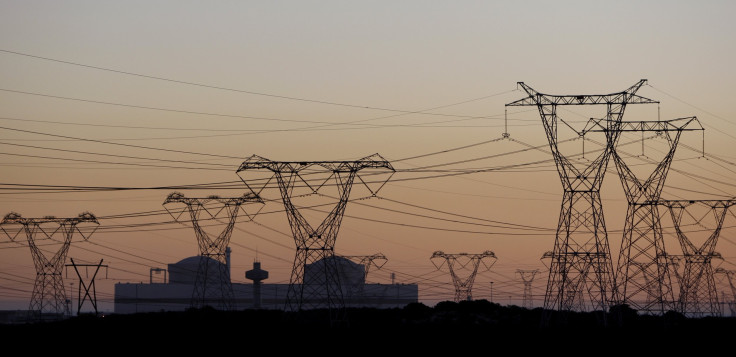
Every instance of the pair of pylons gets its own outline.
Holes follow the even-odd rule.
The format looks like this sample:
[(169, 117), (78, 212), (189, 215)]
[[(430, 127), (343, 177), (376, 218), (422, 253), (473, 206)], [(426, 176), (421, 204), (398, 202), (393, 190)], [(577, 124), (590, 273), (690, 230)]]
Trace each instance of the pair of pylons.
[[(662, 314), (668, 311), (677, 311), (692, 314), (715, 313), (716, 308), (712, 302), (715, 295), (711, 263), (725, 212), (736, 200), (662, 200), (661, 195), (665, 180), (681, 136), (684, 131), (704, 130), (696, 117), (649, 121), (623, 121), (624, 110), (628, 104), (659, 104), (659, 102), (635, 94), (647, 81), (643, 79), (624, 91), (602, 95), (552, 95), (540, 93), (522, 82), (517, 83), (528, 95), (524, 98), (510, 103), (505, 106), (537, 106), (564, 191), (553, 250), (542, 256), (548, 262), (549, 274), (543, 309), (547, 312), (543, 323), (547, 324), (553, 312), (580, 311), (600, 311), (604, 324), (609, 307), (626, 305), (640, 312)], [(614, 162), (627, 198), (628, 205), (618, 263), (614, 270), (603, 213), (600, 191), (607, 165), (611, 158)], [(668, 147), (661, 161), (655, 163), (656, 168), (644, 179), (639, 178), (619, 153), (620, 137), (623, 132), (653, 133), (666, 139)], [(558, 128), (561, 124), (569, 127), (585, 140), (588, 133), (602, 133), (605, 137), (602, 150), (594, 160), (582, 162), (562, 153), (558, 146)], [(699, 248), (692, 244), (683, 228), (683, 212), (696, 205), (703, 205), (711, 209), (716, 218), (711, 237)], [(673, 258), (665, 249), (659, 207), (665, 207), (669, 210), (683, 253), (684, 266), (679, 270), (673, 269), (679, 276), (680, 293), (676, 300), (671, 275)], [(606, 105), (605, 117), (590, 119), (582, 130), (575, 129), (558, 115), (559, 106)]]
[[(216, 196), (201, 198), (188, 198), (177, 192), (170, 194), (163, 204), (176, 220), (182, 222), (191, 222), (196, 232), (201, 256), (211, 259), (201, 259), (192, 301), (195, 308), (209, 305), (221, 309), (232, 309), (232, 289), (228, 270), (213, 275), (221, 277), (219, 281), (211, 282), (207, 280), (211, 266), (226, 269), (225, 254), (238, 214), (243, 211), (249, 221), (255, 217), (266, 202), (261, 196), (265, 188), (277, 188), (296, 244), (296, 253), (286, 300), (286, 311), (297, 311), (319, 309), (329, 310), (333, 321), (341, 321), (345, 306), (335, 253), (335, 244), (346, 206), (356, 183), (367, 189), (367, 195), (361, 198), (374, 197), (395, 172), (391, 164), (377, 154), (353, 161), (289, 162), (269, 160), (256, 155), (251, 156), (241, 164), (237, 171), (249, 191), (244, 196), (233, 198), (223, 198)], [(305, 209), (315, 210), (325, 205), (324, 201), (314, 205), (296, 205), (295, 200), (317, 196), (331, 201), (332, 208), (321, 221), (310, 220), (301, 212)], [(209, 233), (202, 223), (206, 220), (213, 224), (219, 222), (225, 226), (219, 232)], [(305, 274), (307, 268), (320, 269), (321, 273)], [(210, 264), (211, 260), (220, 264)]]
[[(98, 314), (95, 286), (95, 277), (102, 266), (102, 259), (98, 265), (75, 263), (73, 259), (71, 265), (66, 264), (66, 260), (72, 240), (77, 235), (81, 236), (84, 240), (88, 240), (98, 227), (99, 223), (96, 217), (88, 212), (81, 213), (76, 217), (63, 218), (52, 216), (34, 218), (24, 217), (15, 212), (9, 212), (0, 222), (0, 228), (11, 241), (15, 241), (24, 234), (33, 259), (36, 275), (30, 301), (27, 318), (32, 321), (56, 320), (65, 318), (71, 315), (70, 296), (68, 296), (64, 285), (63, 272), (64, 267), (73, 266), (79, 278), (77, 305), (76, 313), (80, 314), (84, 302), (89, 300), (94, 309), (94, 313)], [(86, 282), (77, 268), (83, 266), (93, 266), (97, 268), (91, 280)], [(50, 246), (59, 246), (53, 257), (47, 257), (44, 251), (48, 250)]]

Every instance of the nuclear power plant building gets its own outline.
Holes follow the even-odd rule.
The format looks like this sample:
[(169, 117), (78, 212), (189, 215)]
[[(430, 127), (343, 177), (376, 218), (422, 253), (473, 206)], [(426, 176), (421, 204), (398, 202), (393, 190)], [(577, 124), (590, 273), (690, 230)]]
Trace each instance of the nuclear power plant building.
[[(119, 314), (170, 311), (183, 311), (192, 307), (192, 299), (196, 284), (200, 264), (206, 265), (208, 283), (221, 281), (218, 275), (221, 271), (231, 272), (229, 265), (222, 269), (222, 263), (204, 256), (195, 256), (186, 258), (176, 263), (168, 265), (168, 269), (151, 269), (151, 278), (149, 283), (115, 283), (114, 313)], [(342, 291), (345, 307), (396, 308), (402, 308), (408, 304), (418, 302), (418, 284), (366, 284), (365, 279), (365, 266), (353, 262), (346, 258), (335, 256)], [(269, 284), (264, 282), (268, 277), (268, 271), (261, 269), (261, 262), (254, 262), (252, 270), (244, 272), (244, 276), (254, 283), (231, 283), (233, 295), (230, 304), (232, 310), (259, 309), (285, 309), (289, 284)], [(324, 275), (324, 260), (305, 266), (305, 275), (314, 274)], [(162, 283), (153, 283), (154, 272)]]

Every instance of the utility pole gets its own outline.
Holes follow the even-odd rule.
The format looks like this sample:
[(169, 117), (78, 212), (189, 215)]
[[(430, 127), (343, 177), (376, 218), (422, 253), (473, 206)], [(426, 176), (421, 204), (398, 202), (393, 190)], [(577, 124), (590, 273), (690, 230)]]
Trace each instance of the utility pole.
[[(307, 309), (327, 308), (329, 310), (331, 323), (343, 323), (345, 319), (345, 304), (342, 292), (334, 249), (339, 230), (348, 200), (353, 190), (354, 183), (361, 183), (370, 192), (366, 198), (374, 197), (395, 172), (391, 164), (378, 154), (374, 154), (355, 161), (301, 161), (289, 162), (269, 160), (253, 154), (241, 164), (237, 171), (243, 183), (259, 196), (266, 187), (278, 186), (296, 247), (296, 254), (286, 299), (286, 310), (298, 312)], [(314, 209), (317, 204), (306, 207), (298, 207), (296, 203), (300, 198), (309, 199), (327, 199), (334, 204), (333, 208), (321, 222), (310, 222), (302, 213), (302, 209)], [(304, 274), (308, 266), (314, 269), (313, 264), (323, 270), (322, 274)]]
[[(544, 303), (543, 325), (549, 324), (551, 311), (567, 311), (591, 308), (595, 311), (607, 311), (609, 303), (616, 300), (612, 261), (604, 219), (600, 191), (609, 158), (618, 139), (619, 129), (627, 104), (649, 104), (658, 102), (635, 94), (647, 81), (643, 79), (624, 91), (602, 95), (552, 95), (540, 93), (522, 82), (517, 83), (528, 96), (505, 106), (537, 106), (564, 191), (550, 267), (550, 273)], [(580, 169), (558, 148), (558, 125), (562, 124), (574, 131), (579, 137), (583, 134), (559, 116), (558, 107), (573, 105), (606, 105), (605, 122), (607, 127), (605, 149), (591, 162)], [(604, 312), (601, 317), (605, 326), (606, 317)]]
[[(455, 254), (447, 254), (441, 251), (435, 251), (430, 259), (437, 269), (440, 270), (446, 265), (448, 267), (455, 289), (455, 294), (454, 301), (459, 302), (463, 300), (472, 301), (472, 287), (479, 267), (481, 262), (487, 271), (494, 265), (497, 259), (494, 252), (488, 250), (478, 254), (459, 253)], [(470, 270), (469, 274), (463, 277), (460, 276), (459, 270)]]
[[(96, 218), (93, 214), (86, 212), (72, 218), (59, 218), (52, 216), (47, 216), (40, 218), (25, 218), (14, 212), (10, 212), (0, 222), (0, 228), (13, 242), (22, 231), (25, 233), (31, 252), (36, 270), (36, 277), (29, 308), (30, 318), (35, 320), (48, 319), (56, 319), (66, 311), (66, 294), (62, 274), (63, 267), (74, 235), (79, 234), (84, 240), (88, 240), (99, 224)], [(53, 257), (47, 258), (36, 242), (38, 233), (54, 242), (61, 242), (60, 247)], [(44, 250), (50, 249), (45, 245)]]
[[(238, 197), (224, 198), (214, 195), (201, 198), (189, 198), (178, 192), (173, 192), (167, 196), (163, 206), (176, 221), (180, 223), (190, 222), (194, 229), (198, 244), (200, 258), (191, 300), (191, 308), (201, 308), (207, 306), (223, 310), (233, 310), (233, 293), (228, 262), (228, 248), (235, 223), (238, 215), (241, 211), (251, 220), (261, 209), (249, 210), (252, 203), (262, 208), (263, 200), (257, 195), (251, 192)], [(214, 225), (223, 229), (219, 233), (207, 231), (205, 225)]]

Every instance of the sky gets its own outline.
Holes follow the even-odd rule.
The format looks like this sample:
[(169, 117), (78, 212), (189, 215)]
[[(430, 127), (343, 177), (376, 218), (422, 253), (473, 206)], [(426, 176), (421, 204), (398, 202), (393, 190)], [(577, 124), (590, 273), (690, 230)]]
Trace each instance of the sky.
[[(190, 197), (239, 197), (248, 190), (236, 170), (251, 154), (275, 161), (353, 161), (378, 153), (397, 170), (377, 196), (365, 200), (365, 188), (355, 185), (336, 241), (335, 254), (349, 256), (385, 255), (388, 261), (379, 269), (371, 266), (367, 282), (419, 284), (419, 300), (429, 305), (455, 297), (449, 272), (436, 268), (429, 259), (436, 250), (449, 254), (494, 252), (497, 259), (490, 269), (477, 271), (472, 296), (520, 306), (524, 287), (519, 270), (539, 270), (532, 283), (535, 307), (542, 304), (547, 277), (541, 256), (553, 247), (563, 191), (537, 108), (505, 106), (526, 96), (518, 81), (549, 95), (618, 93), (645, 79), (637, 94), (660, 103), (627, 106), (623, 121), (662, 120), (696, 117), (704, 131), (683, 131), (662, 195), (664, 199), (732, 199), (734, 191), (736, 126), (729, 88), (736, 84), (736, 26), (731, 17), (736, 7), (733, 1), (426, 1), (1, 1), (0, 13), (0, 215), (15, 212), (24, 217), (76, 217), (84, 211), (96, 215), (100, 227), (86, 240), (75, 235), (67, 255), (78, 263), (107, 265), (94, 281), (100, 310), (112, 311), (114, 284), (150, 282), (151, 270), (199, 254), (193, 228), (185, 222), (174, 222), (161, 205), (173, 190)], [(243, 273), (257, 260), (270, 274), (266, 283), (288, 283), (296, 248), (278, 190), (269, 188), (261, 194), (267, 202), (253, 220), (239, 219), (231, 237), (233, 282), (247, 283)], [(27, 308), (36, 274), (26, 237), (0, 238), (0, 309)], [(613, 265), (618, 259), (627, 200), (613, 162), (607, 168), (601, 193)], [(621, 136), (621, 150), (636, 171), (647, 176), (661, 159), (666, 141), (652, 134), (630, 133)], [(592, 132), (585, 140), (561, 124), (559, 147), (583, 166), (602, 147)], [(736, 270), (735, 216), (729, 212), (716, 249), (723, 257), (720, 268)], [(605, 106), (566, 106), (559, 111), (566, 124), (580, 130), (590, 118), (605, 117)], [(663, 215), (667, 251), (681, 253), (668, 216)], [(73, 271), (65, 272), (65, 282), (76, 298), (78, 279)], [(303, 213), (318, 223), (324, 213), (306, 208)], [(695, 228), (690, 237), (696, 242), (710, 231)], [(57, 251), (53, 241), (44, 241), (48, 257)]]

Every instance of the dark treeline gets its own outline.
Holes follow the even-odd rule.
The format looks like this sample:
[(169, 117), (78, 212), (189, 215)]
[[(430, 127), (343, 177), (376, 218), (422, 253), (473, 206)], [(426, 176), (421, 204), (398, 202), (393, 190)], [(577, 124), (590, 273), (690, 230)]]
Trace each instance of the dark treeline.
[(291, 352), (326, 349), (319, 354), (337, 354), (347, 348), (359, 354), (367, 354), (369, 350), (378, 347), (411, 353), (422, 351), (427, 353), (468, 349), (514, 348), (517, 352), (583, 355), (653, 352), (709, 352), (726, 348), (736, 336), (736, 317), (687, 318), (675, 312), (658, 315), (642, 315), (624, 306), (612, 309), (608, 312), (546, 312), (540, 308), (530, 310), (516, 306), (503, 306), (483, 300), (457, 302), (445, 301), (432, 307), (417, 303), (394, 309), (350, 308), (343, 311), (327, 310), (308, 310), (297, 312), (270, 310), (221, 311), (208, 308), (183, 311), (129, 314), (112, 314), (103, 316), (83, 315), (57, 321), (0, 325), (0, 336), (11, 345), (32, 339), (49, 342), (34, 348), (58, 346), (71, 342), (81, 347), (103, 346), (120, 349), (151, 348), (161, 352), (176, 349), (186, 352), (204, 351), (219, 343), (240, 343), (244, 346), (268, 346), (278, 352)]

